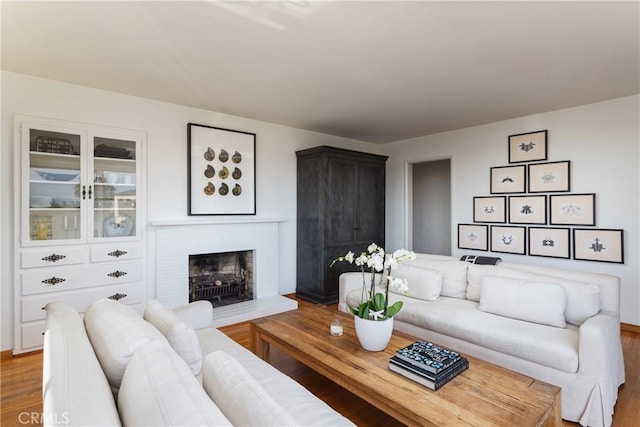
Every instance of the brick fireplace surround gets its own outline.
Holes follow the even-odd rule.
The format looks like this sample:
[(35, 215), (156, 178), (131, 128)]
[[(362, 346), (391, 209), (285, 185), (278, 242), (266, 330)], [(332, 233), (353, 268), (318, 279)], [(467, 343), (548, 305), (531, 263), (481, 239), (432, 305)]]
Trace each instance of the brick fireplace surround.
[(281, 219), (254, 219), (150, 221), (154, 233), (156, 250), (155, 263), (156, 298), (169, 307), (176, 307), (188, 303), (189, 255), (207, 253), (254, 250), (254, 296), (253, 300), (214, 309), (214, 326), (221, 326), (240, 322), (297, 308), (297, 302), (279, 295), (278, 248), (278, 225)]

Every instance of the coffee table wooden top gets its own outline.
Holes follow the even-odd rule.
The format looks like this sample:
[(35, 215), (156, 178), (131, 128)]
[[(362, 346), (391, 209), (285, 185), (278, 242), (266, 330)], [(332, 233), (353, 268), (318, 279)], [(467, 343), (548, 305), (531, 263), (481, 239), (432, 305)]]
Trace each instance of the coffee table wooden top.
[[(353, 317), (324, 307), (314, 307), (286, 312), (251, 321), (251, 340), (252, 350), (265, 360), (269, 361), (269, 346), (273, 345), (407, 425), (443, 425), (522, 426), (561, 425), (561, 396), (559, 388), (469, 356), (465, 356), (469, 361), (469, 368), (438, 390), (433, 391), (388, 369), (389, 358), (399, 349), (417, 340), (417, 338), (395, 331), (385, 352), (370, 352), (361, 348), (355, 334)], [(336, 337), (330, 335), (330, 322), (334, 316), (342, 316), (344, 320), (344, 335)]]

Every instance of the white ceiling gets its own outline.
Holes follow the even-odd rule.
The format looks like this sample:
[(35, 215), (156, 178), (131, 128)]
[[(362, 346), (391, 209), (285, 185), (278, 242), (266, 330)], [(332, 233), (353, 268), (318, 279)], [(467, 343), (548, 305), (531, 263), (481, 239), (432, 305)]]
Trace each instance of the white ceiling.
[(290, 0), (279, 2), (240, 2), (218, 1), (178, 2), (2, 2), (2, 69), (92, 87), (367, 141), (381, 143), (481, 124), (640, 93), (640, 2), (599, 2), (321, 2)]

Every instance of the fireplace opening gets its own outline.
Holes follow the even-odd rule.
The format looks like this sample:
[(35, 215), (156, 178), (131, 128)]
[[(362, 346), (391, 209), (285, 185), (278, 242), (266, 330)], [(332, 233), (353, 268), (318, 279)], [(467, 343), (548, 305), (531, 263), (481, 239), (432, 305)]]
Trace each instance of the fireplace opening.
[(224, 252), (204, 254), (189, 255), (189, 302), (204, 300), (210, 301), (214, 307), (229, 305), (253, 299), (253, 250), (246, 251)]

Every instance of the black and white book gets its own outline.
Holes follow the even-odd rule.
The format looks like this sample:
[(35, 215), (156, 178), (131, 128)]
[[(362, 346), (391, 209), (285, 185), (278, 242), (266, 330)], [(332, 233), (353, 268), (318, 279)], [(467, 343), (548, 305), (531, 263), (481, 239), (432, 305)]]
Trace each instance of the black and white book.
[(463, 365), (468, 365), (468, 361), (466, 358), (462, 357), (456, 362), (452, 365), (436, 374), (432, 372), (410, 363), (396, 356), (390, 357), (390, 363), (403, 368), (408, 369), (433, 381), (437, 381), (441, 378), (447, 375), (452, 371), (457, 369)]
[(437, 390), (445, 384), (467, 369), (469, 365), (468, 362), (457, 365), (457, 367), (451, 370), (448, 370), (446, 374), (441, 376), (436, 380), (432, 380), (427, 377), (412, 367), (406, 367), (395, 364), (390, 361), (389, 365), (389, 369), (429, 388), (432, 390)]
[(415, 366), (436, 374), (448, 368), (458, 362), (462, 357), (459, 353), (436, 345), (425, 341), (419, 340), (397, 351), (395, 356)]

